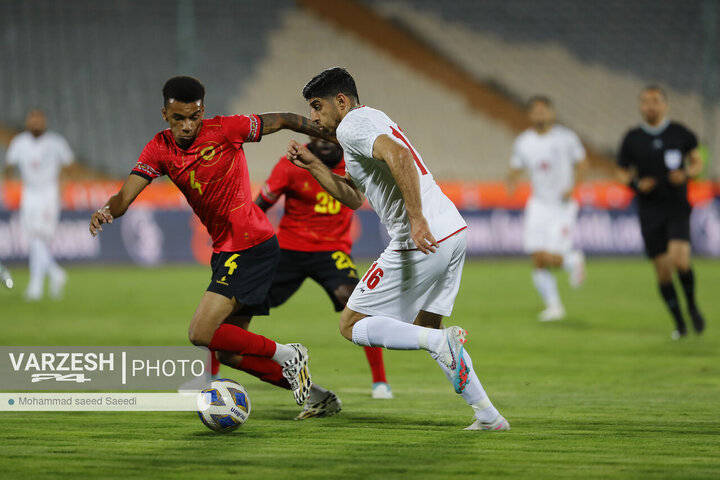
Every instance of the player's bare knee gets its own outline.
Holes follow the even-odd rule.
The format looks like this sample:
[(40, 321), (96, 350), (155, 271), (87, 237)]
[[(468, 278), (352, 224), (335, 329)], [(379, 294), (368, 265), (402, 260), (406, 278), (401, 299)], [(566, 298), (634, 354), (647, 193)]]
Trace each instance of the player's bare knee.
[(347, 308), (345, 308), (342, 313), (339, 323), (339, 328), (342, 336), (351, 341), (352, 341), (352, 333), (354, 325), (361, 319), (365, 317), (365, 316), (351, 310)]
[(189, 340), (193, 345), (198, 346), (209, 346), (210, 343), (214, 334), (214, 329), (209, 329), (201, 324), (202, 323), (193, 319), (188, 329), (188, 336)]

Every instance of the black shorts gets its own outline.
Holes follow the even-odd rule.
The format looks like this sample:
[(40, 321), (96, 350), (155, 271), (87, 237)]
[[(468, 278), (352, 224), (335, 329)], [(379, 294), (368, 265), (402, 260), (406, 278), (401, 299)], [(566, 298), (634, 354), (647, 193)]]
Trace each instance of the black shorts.
[(207, 290), (238, 301), (244, 307), (236, 314), (245, 315), (268, 315), (270, 306), (268, 294), (273, 281), (280, 256), (280, 251), (277, 238), (274, 236), (264, 242), (245, 250), (234, 252), (224, 252), (214, 253), (211, 259), (212, 278)]
[(690, 209), (671, 209), (664, 210), (656, 209), (641, 209), (639, 216), (641, 231), (643, 238), (647, 257), (652, 259), (666, 252), (669, 240), (681, 240), (690, 241)]
[(304, 252), (281, 249), (280, 262), (270, 292), (270, 303), (273, 308), (286, 302), (298, 289), (306, 278), (311, 278), (323, 287), (332, 301), (336, 311), (341, 311), (345, 306), (339, 303), (334, 294), (335, 290), (342, 285), (349, 285), (353, 287), (358, 283), (357, 271), (351, 256), (341, 251)]

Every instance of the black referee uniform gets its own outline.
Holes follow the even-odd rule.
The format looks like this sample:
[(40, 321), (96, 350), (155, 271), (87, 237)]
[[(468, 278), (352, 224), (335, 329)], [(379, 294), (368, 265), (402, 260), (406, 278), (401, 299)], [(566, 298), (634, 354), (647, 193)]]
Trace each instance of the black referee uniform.
[[(651, 177), (655, 179), (656, 185), (651, 191), (644, 193), (637, 191), (637, 206), (646, 255), (653, 259), (666, 252), (669, 240), (679, 240), (690, 241), (690, 216), (691, 208), (687, 196), (687, 182), (676, 186), (669, 181), (669, 174), (672, 170), (684, 169), (687, 155), (698, 146), (697, 137), (688, 129), (679, 123), (667, 121), (655, 128), (644, 124), (628, 132), (623, 140), (619, 155), (618, 163), (621, 168), (636, 170), (636, 177), (631, 184), (632, 187), (639, 178)], [(686, 272), (679, 271), (678, 275), (686, 295), (689, 310), (696, 330), (701, 331), (704, 327), (704, 322), (695, 303), (694, 292), (694, 276), (691, 269)], [(685, 335), (687, 330), (679, 307), (677, 295), (672, 282), (666, 285), (660, 284), (660, 291), (675, 320), (677, 330), (680, 335)]]

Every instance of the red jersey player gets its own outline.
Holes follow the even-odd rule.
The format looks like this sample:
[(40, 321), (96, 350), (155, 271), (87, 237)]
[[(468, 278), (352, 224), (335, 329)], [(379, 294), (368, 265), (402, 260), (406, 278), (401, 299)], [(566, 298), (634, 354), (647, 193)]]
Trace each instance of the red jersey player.
[[(281, 157), (255, 200), (256, 204), (265, 211), (277, 202), (281, 195), (285, 196), (284, 213), (276, 232), (281, 250), (280, 261), (270, 292), (270, 300), (272, 308), (285, 303), (298, 289), (306, 278), (311, 278), (324, 288), (338, 312), (342, 311), (358, 281), (357, 271), (351, 256), (352, 240), (350, 233), (353, 216), (353, 210), (343, 205), (327, 193), (308, 171), (292, 164), (286, 157)], [(371, 368), (373, 380), (372, 393), (373, 398), (382, 399), (392, 398), (392, 393), (386, 379), (381, 348), (365, 346), (365, 352)], [(339, 175), (345, 175), (345, 166), (342, 149), (336, 144), (316, 138), (311, 138), (308, 148), (332, 171)]]
[(269, 307), (268, 293), (279, 258), (279, 246), (272, 227), (264, 214), (252, 200), (243, 143), (260, 141), (262, 136), (285, 128), (310, 135), (326, 135), (305, 117), (289, 113), (269, 113), (257, 115), (218, 116), (204, 120), (204, 86), (192, 77), (178, 76), (168, 80), (163, 88), (164, 106), (161, 114), (170, 127), (159, 133), (145, 146), (136, 165), (118, 193), (112, 196), (104, 206), (92, 215), (89, 229), (93, 236), (103, 230), (101, 226), (124, 214), (140, 192), (156, 177), (166, 174), (183, 193), (195, 213), (206, 227), (213, 240), (212, 279), (189, 325), (189, 339), (195, 345), (208, 347), (222, 356), (238, 359), (234, 367), (254, 375), (267, 382), (292, 390), (297, 404), (318, 402), (325, 398), (328, 392), (312, 385), (307, 364), (307, 349), (300, 344), (281, 344), (247, 330), (252, 315), (267, 315)]

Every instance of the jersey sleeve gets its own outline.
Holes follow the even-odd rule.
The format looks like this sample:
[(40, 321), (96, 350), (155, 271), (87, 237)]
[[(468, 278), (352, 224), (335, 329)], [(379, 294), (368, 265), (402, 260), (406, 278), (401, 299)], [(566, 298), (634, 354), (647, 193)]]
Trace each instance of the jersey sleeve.
[(526, 168), (526, 164), (524, 160), (524, 157), (522, 153), (520, 143), (520, 139), (516, 139), (514, 143), (511, 156), (510, 163), (511, 168), (518, 170)]
[(60, 161), (63, 166), (67, 166), (73, 163), (74, 159), (74, 154), (66, 139), (58, 134), (56, 140), (56, 144), (58, 151)]
[(289, 179), (288, 166), (290, 166), (289, 162), (286, 157), (282, 157), (275, 166), (262, 188), (260, 194), (264, 201), (270, 204), (275, 204), (281, 195), (286, 191), (289, 186)]
[(686, 154), (697, 148), (699, 144), (696, 136), (693, 132), (686, 128), (686, 134), (687, 136), (684, 147), (683, 154)]
[(17, 166), (19, 163), (20, 152), (19, 137), (15, 136), (10, 143), (9, 147), (6, 153), (6, 165), (11, 166)]
[(160, 176), (166, 174), (165, 170), (160, 162), (155, 139), (152, 139), (145, 147), (141, 153), (135, 167), (131, 170), (131, 174), (137, 175), (151, 181)]
[(631, 154), (630, 147), (630, 134), (627, 134), (623, 140), (620, 149), (618, 156), (618, 165), (623, 168), (630, 168), (634, 162)]
[(260, 142), (262, 135), (262, 119), (257, 115), (237, 115), (220, 117), (222, 129), (226, 137), (234, 146), (239, 147), (244, 143), (249, 142)]
[(378, 136), (388, 133), (377, 126), (370, 119), (357, 115), (345, 117), (336, 133), (338, 139), (344, 151), (348, 151), (367, 158), (372, 158), (374, 144)]
[(569, 145), (570, 155), (572, 159), (573, 163), (578, 163), (584, 160), (586, 156), (586, 151), (581, 141), (576, 133), (570, 130), (569, 135)]

